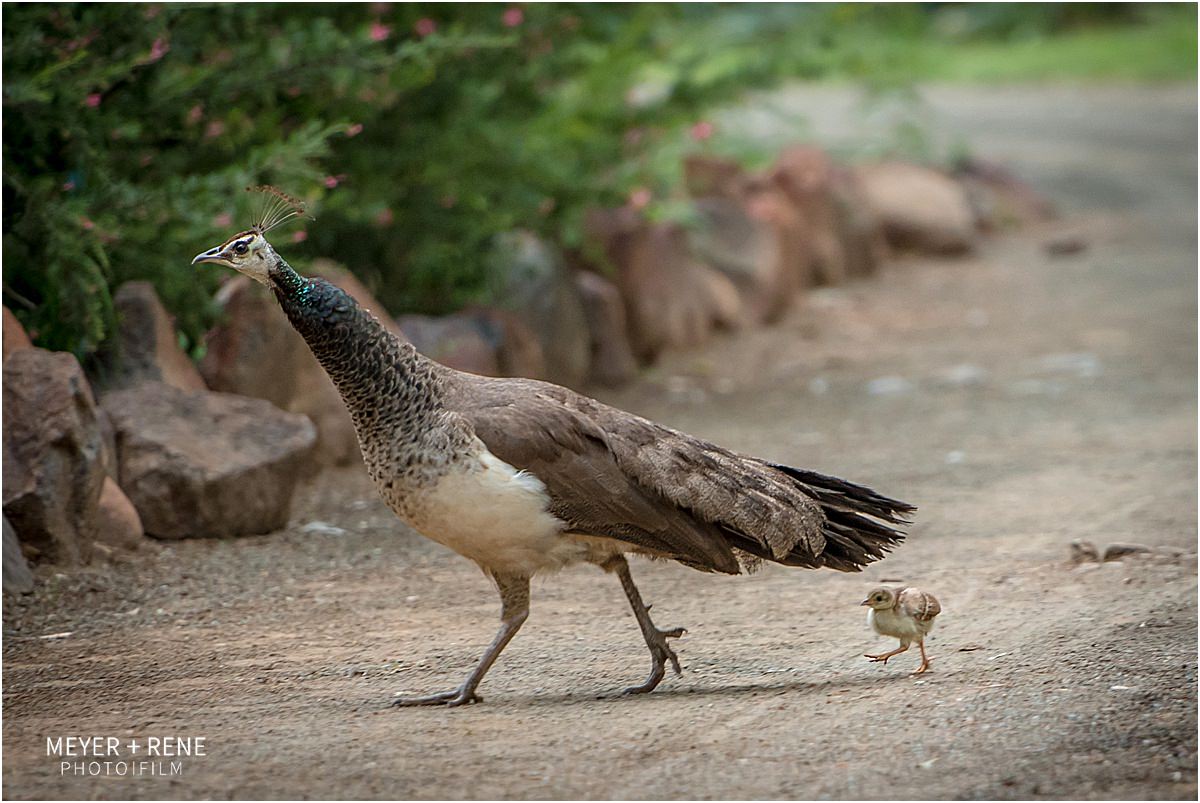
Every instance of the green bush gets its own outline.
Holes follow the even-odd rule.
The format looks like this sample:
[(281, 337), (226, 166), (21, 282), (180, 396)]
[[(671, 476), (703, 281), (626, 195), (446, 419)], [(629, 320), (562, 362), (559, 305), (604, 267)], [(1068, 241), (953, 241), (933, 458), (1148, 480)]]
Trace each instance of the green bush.
[(589, 207), (639, 198), (653, 217), (688, 217), (678, 189), (679, 158), (690, 149), (711, 148), (753, 157), (704, 124), (707, 110), (749, 88), (787, 77), (852, 76), (886, 86), (909, 80), (928, 39), (993, 42), (1081, 25), (1128, 21), (1136, 12), (1097, 5), (1050, 12), (1037, 7), (925, 5), (597, 5), (241, 4), (191, 5), (8, 4), (3, 7), (4, 127), (4, 299), (41, 344), (89, 358), (113, 331), (111, 289), (130, 279), (150, 279), (177, 318), (183, 344), (195, 354), (215, 314), (211, 299), (220, 271), (189, 268), (189, 259), (250, 222), (246, 185), (271, 183), (307, 200), (320, 222), (278, 231), (289, 258), (328, 256), (350, 266), (392, 310), (442, 312), (484, 297), (486, 254), (495, 234), (522, 226), (568, 249), (580, 245), (583, 213)]

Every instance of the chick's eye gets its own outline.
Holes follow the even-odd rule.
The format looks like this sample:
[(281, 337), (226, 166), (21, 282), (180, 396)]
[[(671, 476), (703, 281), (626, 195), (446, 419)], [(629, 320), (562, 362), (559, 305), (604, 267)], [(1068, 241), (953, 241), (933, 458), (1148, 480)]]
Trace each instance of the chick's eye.
[(248, 250), (247, 244), (243, 242), (240, 242), (234, 245), (234, 252), (240, 255), (244, 255)]

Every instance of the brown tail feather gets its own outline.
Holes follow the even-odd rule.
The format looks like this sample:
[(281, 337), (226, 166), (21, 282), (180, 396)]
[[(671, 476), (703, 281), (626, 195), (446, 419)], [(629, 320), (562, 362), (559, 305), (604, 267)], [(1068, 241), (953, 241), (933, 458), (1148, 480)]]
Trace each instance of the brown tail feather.
[(909, 523), (909, 515), (917, 511), (915, 506), (886, 497), (866, 487), (837, 478), (802, 469), (772, 464), (775, 468), (795, 480), (805, 492), (820, 503), (827, 520), (824, 532), (826, 544), (822, 553), (816, 560), (810, 555), (789, 554), (780, 562), (786, 565), (818, 565), (842, 571), (853, 572), (882, 557), (905, 537), (903, 531), (887, 525), (905, 525)]

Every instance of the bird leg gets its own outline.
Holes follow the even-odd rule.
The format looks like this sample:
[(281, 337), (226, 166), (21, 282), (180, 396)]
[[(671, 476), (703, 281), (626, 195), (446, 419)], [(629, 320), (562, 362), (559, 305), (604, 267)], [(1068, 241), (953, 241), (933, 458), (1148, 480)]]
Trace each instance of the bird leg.
[(498, 656), (528, 618), (530, 582), (528, 577), (518, 576), (493, 575), (501, 597), (501, 625), (492, 643), (487, 649), (476, 667), (459, 688), (448, 691), (419, 697), (402, 697), (393, 701), (391, 705), (400, 707), (430, 705), (444, 705), (452, 707), (483, 700), (474, 692)]
[(873, 662), (882, 662), (886, 664), (889, 658), (908, 650), (910, 645), (907, 643), (902, 642), (900, 647), (889, 652), (877, 655), (865, 654), (863, 656), (868, 658)]
[(682, 674), (678, 658), (667, 642), (667, 638), (679, 638), (687, 632), (683, 627), (664, 631), (657, 628), (652, 621), (649, 614), (650, 606), (645, 605), (633, 580), (626, 560), (623, 555), (618, 554), (601, 565), (607, 571), (616, 572), (629, 601), (651, 654), (652, 668), (647, 680), (641, 685), (629, 687), (624, 690), (628, 695), (651, 692), (661, 681), (665, 674), (665, 664), (669, 660), (676, 674)]
[(929, 670), (931, 661), (927, 656), (925, 650), (923, 640), (918, 642), (920, 649), (922, 661), (918, 669), (912, 673), (913, 675), (921, 674)]

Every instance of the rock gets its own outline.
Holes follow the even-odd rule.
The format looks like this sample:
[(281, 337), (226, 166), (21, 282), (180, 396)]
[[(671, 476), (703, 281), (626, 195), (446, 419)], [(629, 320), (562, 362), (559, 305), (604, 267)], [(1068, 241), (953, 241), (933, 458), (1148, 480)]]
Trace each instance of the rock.
[(879, 219), (889, 244), (898, 248), (938, 254), (953, 254), (966, 252), (972, 248), (976, 231), (974, 211), (962, 186), (951, 177), (937, 170), (903, 162), (883, 162), (857, 166), (855, 173), (861, 183), (864, 197), (870, 209)]
[(999, 164), (979, 159), (967, 159), (957, 166), (955, 174), (965, 189), (975, 214), (977, 225), (984, 230), (995, 230), (1027, 225), (1052, 219), (1057, 215), (1054, 205), (1032, 186), (1018, 177), (1009, 169)]
[(489, 376), (520, 376), (530, 378), (546, 378), (547, 371), (539, 340), (517, 316), (505, 310), (476, 306), (445, 316), (405, 315), (400, 317), (399, 323), (420, 353), (445, 365), (462, 371)]
[(1094, 543), (1084, 540), (1076, 539), (1071, 542), (1069, 546), (1069, 559), (1072, 564), (1081, 564), (1098, 562), (1100, 558), (1099, 553)]
[(32, 549), (39, 558), (65, 564), (83, 563), (90, 559), (96, 512), (104, 478), (102, 438), (92, 391), (74, 355), (29, 347), (13, 353), (4, 363), (3, 492), (4, 513), (26, 549)]
[(842, 240), (842, 214), (834, 193), (836, 170), (830, 157), (821, 149), (803, 144), (786, 148), (780, 155), (768, 176), (770, 182), (781, 190), (795, 207), (803, 221), (812, 265), (810, 273), (817, 283), (834, 285), (842, 283), (848, 275), (845, 250)]
[(161, 381), (184, 390), (204, 390), (206, 386), (200, 374), (190, 359), (179, 346), (174, 322), (159, 299), (151, 283), (142, 280), (123, 283), (112, 297), (118, 324), (115, 341), (116, 353), (107, 353), (106, 358), (112, 372), (106, 379), (109, 387), (126, 387), (144, 380)]
[(779, 237), (771, 226), (750, 216), (741, 204), (733, 200), (710, 197), (695, 200), (694, 205), (702, 220), (701, 224), (688, 230), (688, 241), (698, 260), (725, 275), (739, 291), (744, 311), (756, 322), (773, 322), (788, 308), (796, 287), (782, 261)]
[(841, 243), (845, 276), (852, 278), (859, 278), (874, 274), (887, 256), (887, 243), (881, 221), (871, 208), (860, 180), (852, 170), (836, 166), (830, 174), (830, 193), (833, 201), (838, 235)]
[[(293, 328), (270, 293), (247, 277), (239, 276), (225, 283), (216, 295), (216, 302), (222, 309), (221, 323), (207, 334), (206, 352), (199, 369), (212, 390), (264, 399), (286, 410), (296, 397), (304, 372), (314, 370), (324, 373), (300, 336)], [(337, 394), (331, 382), (326, 380), (331, 391)]]
[(1151, 554), (1156, 552), (1155, 548), (1147, 545), (1132, 543), (1114, 543), (1106, 546), (1102, 559), (1104, 562), (1117, 561), (1127, 557), (1138, 555)]
[(734, 328), (740, 324), (741, 301), (730, 280), (697, 261), (691, 254), (684, 231), (676, 225), (643, 221), (630, 207), (609, 210), (594, 210), (588, 214), (585, 225), (589, 242), (602, 257), (603, 263), (611, 267), (626, 310), (630, 343), (639, 361), (649, 363), (664, 349), (693, 347), (705, 341), (716, 326)]
[(547, 379), (560, 384), (578, 387), (587, 379), (590, 365), (590, 337), (586, 316), (576, 283), (560, 254), (528, 231), (513, 231), (497, 237), (488, 261), (490, 293), (494, 305), (512, 313), (533, 332), (541, 346)]
[(2, 355), (2, 359), (6, 361), (10, 354), (20, 349), (34, 347), (24, 328), (13, 313), (7, 307), (3, 307)]
[(627, 333), (626, 313), (621, 295), (617, 287), (597, 274), (589, 271), (581, 271), (575, 277), (583, 303), (591, 340), (591, 380), (600, 384), (610, 386), (618, 386), (629, 381), (636, 375), (638, 368)]
[(111, 422), (103, 408), (97, 407), (97, 421), (100, 429), (102, 446), (101, 459), (105, 475), (112, 478), (115, 482), (118, 476), (118, 469), (115, 432)]
[(148, 534), (162, 538), (231, 536), (271, 532), (287, 525), (291, 499), (301, 472), (316, 441), (315, 426), (304, 416), (283, 411), (264, 400), (207, 391), (186, 392), (160, 382), (145, 382), (133, 388), (106, 394), (102, 401), (117, 433), (120, 485), (134, 505)]
[(775, 233), (776, 259), (780, 273), (778, 278), (779, 306), (785, 308), (795, 293), (816, 283), (817, 259), (810, 222), (782, 188), (770, 176), (762, 178), (749, 175), (734, 161), (703, 155), (692, 155), (685, 160), (685, 181), (690, 195), (696, 199), (717, 198), (734, 202), (742, 207), (748, 217), (764, 225)]
[(1044, 250), (1051, 256), (1066, 256), (1081, 253), (1087, 249), (1088, 245), (1087, 241), (1079, 234), (1070, 232), (1064, 232), (1047, 239), (1043, 244)]
[(136, 508), (112, 478), (105, 477), (102, 488), (97, 513), (95, 538), (97, 542), (114, 548), (132, 551), (140, 548), (144, 542), (144, 530)]
[(478, 317), (459, 313), (447, 316), (404, 315), (399, 318), (399, 323), (419, 352), (427, 357), (457, 370), (488, 376), (501, 376), (500, 361), (496, 342), (486, 323)]
[(809, 222), (788, 196), (778, 186), (765, 182), (753, 182), (747, 186), (743, 202), (748, 216), (769, 226), (775, 231), (781, 272), (780, 291), (789, 297), (827, 280), (820, 270)]
[(34, 579), (31, 571), (23, 554), (15, 532), (6, 517), (3, 517), (3, 572), (2, 577), (4, 593), (10, 595), (31, 593), (34, 588)]

